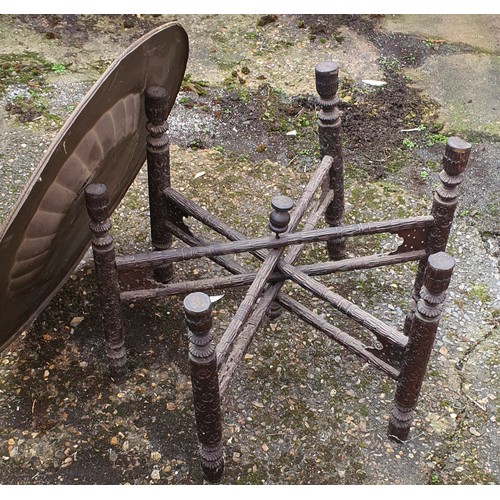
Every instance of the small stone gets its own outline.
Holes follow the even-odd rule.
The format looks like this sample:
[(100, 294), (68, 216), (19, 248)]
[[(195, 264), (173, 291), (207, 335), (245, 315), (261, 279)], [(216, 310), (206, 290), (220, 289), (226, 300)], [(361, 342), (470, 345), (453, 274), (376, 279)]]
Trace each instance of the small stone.
[(84, 317), (75, 317), (71, 320), (70, 325), (71, 327), (75, 327), (79, 325), (84, 319)]
[(237, 463), (240, 461), (241, 455), (239, 452), (234, 452), (232, 458), (233, 461)]
[(469, 430), (469, 432), (473, 435), (480, 438), (481, 434), (478, 430), (473, 427), (470, 427)]
[(262, 445), (262, 449), (265, 453), (266, 452), (270, 449), (269, 448), (265, 443)]
[(154, 451), (153, 453), (152, 451), (150, 457), (152, 461), (157, 462), (159, 462), (160, 461), (162, 456), (160, 452)]
[(166, 408), (168, 411), (172, 411), (176, 409), (176, 404), (173, 402), (168, 402), (166, 406)]
[(113, 436), (110, 441), (110, 444), (113, 446), (118, 444), (118, 438), (115, 436)]
[(160, 480), (160, 470), (158, 468), (154, 468), (150, 476), (152, 480), (156, 481)]

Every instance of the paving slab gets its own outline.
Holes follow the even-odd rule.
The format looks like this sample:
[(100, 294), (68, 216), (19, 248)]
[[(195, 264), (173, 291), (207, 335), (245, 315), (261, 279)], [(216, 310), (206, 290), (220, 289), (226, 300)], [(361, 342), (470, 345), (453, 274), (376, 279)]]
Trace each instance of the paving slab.
[(482, 51), (489, 52), (498, 52), (500, 48), (500, 15), (467, 15), (463, 14), (459, 15), (449, 14), (445, 15), (425, 15), (389, 15), (384, 17), (383, 24), (383, 29), (394, 32), (400, 32), (416, 34), (422, 36), (429, 43), (441, 43), (445, 41), (470, 45)]
[(482, 134), (491, 135), (494, 141), (500, 140), (500, 109), (499, 105), (500, 71), (500, 15), (415, 15), (413, 16), (389, 16), (384, 19), (383, 29), (393, 32), (400, 32), (421, 36), (429, 46), (435, 48), (441, 44), (455, 44), (469, 49), (470, 53), (450, 54), (431, 53), (421, 66), (408, 71), (416, 86), (423, 88), (426, 94), (441, 105), (440, 118), (445, 125), (444, 132), (466, 135), (473, 139), (474, 134)]

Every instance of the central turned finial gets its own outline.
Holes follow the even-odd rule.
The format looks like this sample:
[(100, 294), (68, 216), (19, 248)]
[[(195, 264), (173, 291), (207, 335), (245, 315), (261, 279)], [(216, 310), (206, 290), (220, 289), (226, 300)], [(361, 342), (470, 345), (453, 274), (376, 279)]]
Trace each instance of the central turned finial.
[(279, 195), (272, 198), (271, 203), (273, 210), (270, 214), (269, 219), (269, 229), (275, 233), (278, 239), (279, 235), (287, 231), (290, 218), (289, 212), (294, 206), (293, 200), (286, 196)]
[(334, 62), (321, 62), (316, 65), (315, 69), (316, 85), (316, 89), (321, 99), (326, 101), (334, 98), (337, 92), (339, 83), (338, 76), (338, 64)]

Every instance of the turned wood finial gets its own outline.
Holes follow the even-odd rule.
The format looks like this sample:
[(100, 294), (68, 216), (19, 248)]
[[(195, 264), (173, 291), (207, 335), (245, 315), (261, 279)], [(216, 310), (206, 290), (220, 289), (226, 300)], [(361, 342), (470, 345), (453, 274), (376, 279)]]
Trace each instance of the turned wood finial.
[(471, 152), (471, 144), (457, 137), (450, 137), (447, 141), (443, 161), (443, 167), (447, 174), (451, 176), (457, 176), (464, 172)]
[[(98, 224), (103, 224), (108, 220), (109, 214), (108, 206), (109, 202), (108, 190), (105, 184), (97, 183), (89, 184), (85, 189), (85, 197), (88, 213), (91, 220), (91, 224), (95, 226)], [(94, 227), (92, 227), (93, 231)]]
[(269, 217), (269, 229), (275, 233), (278, 239), (279, 235), (287, 231), (290, 218), (289, 212), (294, 206), (293, 200), (286, 196), (279, 195), (281, 196), (274, 196), (271, 201), (271, 205), (273, 209)]
[(440, 315), (442, 304), (445, 298), (445, 293), (450, 283), (455, 263), (454, 258), (445, 252), (439, 252), (429, 256), (424, 277), (424, 283), (420, 292), (421, 300), (417, 304), (417, 310), (424, 318), (434, 318)]
[(168, 106), (168, 94), (166, 88), (159, 86), (151, 86), (146, 89), (145, 94), (145, 110), (147, 119), (154, 125), (159, 125), (167, 120), (169, 111)]
[(207, 335), (212, 325), (212, 306), (209, 296), (201, 292), (195, 292), (186, 297), (183, 304), (184, 308), (186, 321), (189, 331), (199, 336)]
[(455, 265), (455, 261), (453, 257), (445, 252), (439, 252), (429, 256), (428, 261), (428, 266), (426, 270), (424, 281), (426, 289), (431, 293), (435, 295), (440, 294), (448, 288), (451, 278), (453, 270)]
[(442, 161), (443, 170), (440, 172), (439, 176), (441, 183), (436, 192), (439, 202), (451, 204), (456, 202), (459, 195), (458, 188), (463, 180), (463, 173), (466, 168), (470, 154), (471, 148), (470, 144), (457, 137), (450, 137), (447, 141)]
[(316, 65), (315, 69), (316, 85), (316, 89), (321, 99), (325, 101), (333, 99), (338, 89), (338, 64), (334, 62), (321, 62)]

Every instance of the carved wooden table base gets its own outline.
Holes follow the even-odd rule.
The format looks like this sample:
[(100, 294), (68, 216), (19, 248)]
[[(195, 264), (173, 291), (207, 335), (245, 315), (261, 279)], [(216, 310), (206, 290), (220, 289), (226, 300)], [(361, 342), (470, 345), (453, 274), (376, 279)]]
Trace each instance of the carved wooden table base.
[[(455, 262), (445, 251), (458, 198), (458, 189), (472, 146), (457, 138), (449, 138), (444, 155), (440, 189), (435, 193), (431, 215), (343, 226), (344, 201), (343, 168), (337, 91), (338, 85), (338, 66), (334, 63), (321, 63), (316, 66), (316, 82), (321, 110), (318, 117), (320, 148), (322, 159), (299, 200), (295, 202), (285, 196), (272, 198), (269, 228), (275, 235), (249, 239), (171, 187), (166, 97), (161, 87), (148, 88), (145, 94), (147, 125), (147, 155), (153, 251), (115, 258), (106, 197), (106, 187), (101, 184), (87, 186), (86, 195), (103, 318), (111, 378), (118, 383), (126, 377), (126, 354), (120, 302), (185, 293), (184, 307), (189, 335), (189, 355), (202, 470), (209, 482), (218, 482), (223, 475), (222, 418), (220, 403), (242, 358), (266, 315), (273, 321), (278, 319), (282, 308), (287, 309), (396, 381), (395, 401), (388, 432), (390, 439), (406, 441), (438, 326), (443, 302)], [(418, 260), (419, 264), (404, 330), (400, 332), (376, 318), (345, 298), (331, 291), (313, 277), (325, 274), (385, 266)], [(372, 332), (383, 346), (380, 350), (371, 349), (280, 291), (284, 281), (289, 279)], [(248, 285), (248, 292), (217, 345), (213, 342), (210, 298), (203, 291)], [(345, 258), (346, 238), (379, 233), (397, 234), (403, 241), (392, 254)], [(232, 274), (227, 276), (171, 284), (175, 262), (201, 258), (208, 257)], [(147, 270), (153, 268), (158, 283), (158, 288), (120, 290), (118, 270)], [(301, 266), (294, 266), (306, 243), (325, 241), (331, 261)], [(223, 243), (208, 243), (192, 232), (184, 220), (193, 217), (230, 241)], [(247, 251), (262, 262), (258, 271), (251, 271), (236, 262), (231, 255)], [(321, 194), (300, 232), (295, 231), (319, 189)], [(187, 248), (171, 249), (173, 236), (188, 244)], [(321, 217), (326, 219), (328, 228), (314, 229)], [(285, 257), (282, 253), (293, 245)]]

